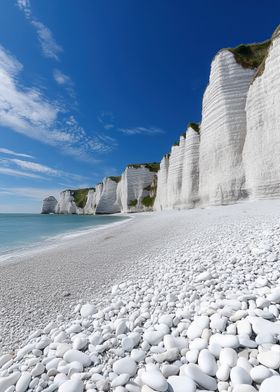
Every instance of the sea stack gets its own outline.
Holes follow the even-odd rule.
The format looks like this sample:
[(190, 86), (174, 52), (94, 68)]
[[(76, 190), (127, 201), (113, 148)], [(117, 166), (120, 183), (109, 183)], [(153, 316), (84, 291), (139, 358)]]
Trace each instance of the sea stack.
[(56, 207), (58, 203), (55, 197), (53, 196), (49, 196), (43, 200), (43, 204), (41, 213), (44, 214), (51, 214), (56, 212)]

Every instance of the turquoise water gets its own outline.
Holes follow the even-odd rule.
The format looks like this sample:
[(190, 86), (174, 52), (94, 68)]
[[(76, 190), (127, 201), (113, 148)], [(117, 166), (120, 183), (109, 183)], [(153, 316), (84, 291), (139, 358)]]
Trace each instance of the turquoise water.
[(37, 245), (47, 243), (51, 240), (59, 237), (65, 235), (84, 232), (92, 229), (122, 221), (127, 218), (116, 216), (77, 215), (52, 215), (30, 214), (0, 214), (0, 256), (6, 255), (11, 253)]

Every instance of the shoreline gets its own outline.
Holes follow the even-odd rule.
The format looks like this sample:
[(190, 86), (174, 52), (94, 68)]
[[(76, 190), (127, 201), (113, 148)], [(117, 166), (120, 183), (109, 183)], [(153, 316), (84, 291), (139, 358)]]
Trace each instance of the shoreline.
[(58, 245), (62, 245), (61, 240), (67, 246), (67, 241), (88, 235), (90, 235), (95, 232), (101, 230), (125, 223), (129, 220), (134, 218), (126, 214), (112, 214), (112, 216), (119, 216), (125, 218), (122, 221), (114, 222), (107, 224), (101, 224), (96, 226), (90, 227), (74, 230), (70, 230), (63, 233), (51, 236), (41, 241), (38, 240), (28, 245), (6, 251), (0, 252), (0, 269), (3, 264), (13, 262), (17, 262), (17, 259), (24, 258), (30, 256), (37, 255), (49, 249), (55, 249)]
[[(266, 356), (277, 352), (273, 334), (279, 335), (280, 283), (280, 257), (279, 238), (280, 200), (256, 202), (202, 210), (172, 211), (142, 215), (125, 225), (98, 232), (92, 243), (82, 237), (65, 251), (55, 252), (57, 258), (52, 261), (52, 251), (47, 251), (41, 259), (25, 260), (25, 264), (13, 264), (3, 267), (3, 274), (0, 278), (0, 327), (6, 334), (2, 352), (11, 353), (3, 359), (9, 364), (1, 370), (2, 380), (10, 374), (4, 369), (11, 369), (15, 377), (27, 377), (39, 363), (44, 365), (40, 382), (49, 391), (73, 389), (93, 391), (97, 390), (115, 391), (118, 384), (138, 392), (145, 386), (153, 387), (153, 379), (160, 380), (162, 386), (153, 390), (167, 391), (169, 385), (180, 386), (184, 380), (192, 392), (200, 390), (216, 390), (219, 382), (228, 390), (240, 391), (234, 387), (242, 380), (249, 392), (256, 392), (263, 380), (253, 376), (260, 363), (268, 368), (265, 378), (272, 379), (275, 374), (280, 382), (279, 372)], [(220, 376), (216, 370), (224, 367), (221, 351), (230, 349), (233, 357), (227, 376)], [(48, 293), (66, 282), (70, 283), (72, 292), (48, 296)], [(18, 318), (21, 322), (20, 329), (13, 330), (22, 338), (15, 342), (15, 335), (8, 336), (8, 331), (13, 329)], [(93, 251), (102, 250), (102, 258), (93, 260)], [(4, 314), (8, 304), (13, 305), (15, 314)], [(78, 261), (73, 253), (78, 242)], [(14, 274), (19, 271), (21, 266), (22, 277)], [(26, 276), (30, 277), (26, 292)], [(9, 298), (5, 306), (4, 292)], [(40, 309), (47, 316), (43, 319)], [(68, 382), (61, 389), (61, 382)], [(74, 267), (74, 275), (68, 267)], [(231, 367), (236, 375), (232, 378)], [(10, 285), (1, 286), (10, 280)], [(90, 259), (85, 258), (90, 252)]]
[(132, 280), (146, 276), (148, 267), (154, 264), (159, 255), (162, 260), (171, 249), (175, 255), (182, 242), (188, 240), (191, 246), (203, 233), (208, 237), (213, 227), (220, 231), (219, 225), (226, 222), (230, 225), (248, 218), (249, 223), (255, 220), (259, 222), (275, 220), (275, 211), (280, 211), (280, 200), (252, 202), (214, 208), (158, 212), (135, 214), (133, 219), (129, 219), (123, 224), (95, 231), (94, 236), (89, 234), (64, 241), (53, 248), (45, 249), (35, 254), (31, 254), (13, 259), (0, 265), (0, 329), (2, 337), (0, 344), (0, 350), (9, 347), (12, 341), (16, 347), (27, 338), (28, 334), (38, 326), (41, 327), (58, 314), (67, 316), (71, 308), (79, 302), (93, 300), (104, 304), (109, 297), (111, 286), (127, 280)]

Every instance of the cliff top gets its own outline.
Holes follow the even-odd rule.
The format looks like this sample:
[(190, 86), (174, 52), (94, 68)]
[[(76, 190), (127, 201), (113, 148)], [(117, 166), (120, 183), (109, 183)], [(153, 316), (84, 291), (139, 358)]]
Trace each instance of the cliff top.
[(153, 172), (158, 172), (160, 167), (160, 164), (156, 162), (152, 162), (150, 163), (146, 163), (134, 164), (130, 164), (126, 166), (129, 168), (139, 168), (144, 167), (148, 169)]
[(200, 123), (190, 122), (189, 121), (188, 128), (192, 128), (193, 130), (199, 134), (200, 132)]
[(269, 46), (270, 46), (271, 40), (266, 40), (266, 41), (259, 43), (246, 44), (242, 44), (234, 48), (227, 48), (234, 56), (237, 63), (241, 65), (242, 67), (247, 68), (253, 69), (257, 68), (261, 65), (267, 54)]
[(119, 183), (121, 179), (121, 176), (109, 176), (108, 178), (117, 183)]

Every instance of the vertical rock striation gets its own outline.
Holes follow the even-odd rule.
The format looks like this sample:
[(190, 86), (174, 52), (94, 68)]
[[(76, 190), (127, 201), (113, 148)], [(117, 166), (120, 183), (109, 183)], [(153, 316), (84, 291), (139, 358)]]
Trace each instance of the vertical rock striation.
[(246, 196), (245, 183), (245, 177), (242, 159), (242, 152), (246, 134), (246, 114), (245, 109), (247, 93), (255, 72), (254, 69), (244, 67), (237, 62), (233, 53), (229, 50), (221, 50), (212, 62), (209, 84), (204, 94), (203, 101), (202, 120), (200, 132), (201, 136), (200, 145), (199, 170), (200, 175), (199, 184), (199, 189), (200, 201), (202, 205), (206, 205), (225, 204), (234, 202)]
[(159, 168), (159, 164), (155, 163), (150, 164), (142, 164), (128, 165), (123, 174), (117, 188), (117, 201), (121, 208), (121, 212), (138, 212), (152, 209), (153, 207), (155, 196), (154, 196), (156, 184), (155, 177), (157, 176), (157, 172)]
[(170, 155), (165, 155), (161, 162), (158, 177), (158, 187), (155, 205), (155, 209), (160, 210), (178, 208), (192, 208), (197, 201), (198, 195), (198, 186), (199, 172), (198, 168), (199, 148), (199, 124), (191, 123), (185, 134), (181, 136), (178, 145), (173, 145), (171, 151)]
[(182, 174), (182, 184), (181, 188), (180, 201), (179, 205), (183, 208), (194, 208), (199, 201), (199, 149), (200, 145), (199, 124), (190, 123), (187, 130), (185, 137), (185, 143), (184, 160)]
[(60, 197), (58, 203), (56, 207), (56, 213), (59, 214), (78, 214), (82, 212), (77, 206), (75, 203), (74, 199), (73, 190), (65, 190), (60, 193)]
[(243, 155), (246, 177), (246, 182), (248, 190), (252, 199), (259, 198), (269, 198), (280, 197), (280, 42), (279, 31), (276, 30), (266, 58), (258, 71), (256, 76), (249, 89), (246, 107), (247, 119), (247, 135), (244, 147)]
[(100, 196), (97, 201), (96, 204), (96, 208), (95, 213), (98, 214), (108, 214), (117, 213), (121, 211), (120, 206), (117, 201), (117, 193), (118, 177), (108, 177), (103, 180), (103, 181), (101, 185)]

